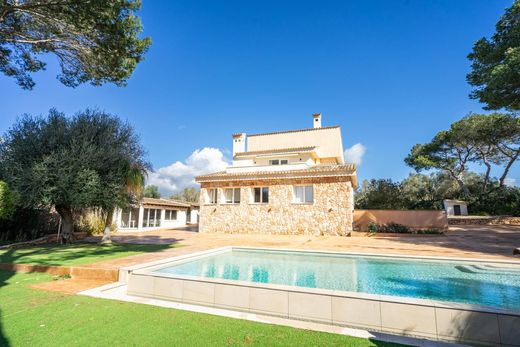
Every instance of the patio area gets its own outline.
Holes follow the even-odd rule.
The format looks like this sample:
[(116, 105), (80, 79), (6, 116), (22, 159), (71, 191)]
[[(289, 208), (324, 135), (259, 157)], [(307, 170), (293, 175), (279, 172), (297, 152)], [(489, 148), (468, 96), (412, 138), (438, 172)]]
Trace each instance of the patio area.
[(181, 247), (171, 248), (158, 252), (99, 262), (88, 266), (99, 267), (110, 269), (133, 265), (225, 246), (241, 246), (323, 250), (366, 253), (375, 253), (383, 255), (393, 254), (467, 258), (500, 259), (505, 260), (520, 259), (513, 257), (513, 249), (520, 246), (520, 226), (484, 226), (463, 226), (451, 227), (445, 235), (408, 235), (360, 237), (289, 235), (241, 234), (198, 233), (196, 227), (192, 227), (170, 230), (163, 230), (134, 233), (124, 233), (114, 234), (113, 241), (121, 243), (175, 244)]

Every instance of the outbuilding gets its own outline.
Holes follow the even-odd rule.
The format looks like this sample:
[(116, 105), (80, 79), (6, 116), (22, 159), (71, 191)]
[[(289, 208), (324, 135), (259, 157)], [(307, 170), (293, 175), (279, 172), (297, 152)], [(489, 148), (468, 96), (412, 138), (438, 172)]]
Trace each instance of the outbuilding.
[(468, 214), (467, 203), (465, 202), (466, 201), (445, 199), (443, 202), (444, 208), (448, 217), (453, 216), (467, 216)]

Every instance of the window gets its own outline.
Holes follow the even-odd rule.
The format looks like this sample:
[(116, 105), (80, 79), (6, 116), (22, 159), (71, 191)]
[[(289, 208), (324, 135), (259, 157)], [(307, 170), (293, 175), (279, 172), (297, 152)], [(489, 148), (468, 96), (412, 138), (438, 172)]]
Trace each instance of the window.
[(218, 190), (216, 189), (208, 189), (209, 204), (216, 204), (217, 202), (217, 194)]
[(297, 203), (313, 203), (313, 186), (294, 186), (294, 202)]
[(224, 190), (225, 202), (228, 204), (239, 204), (240, 202), (240, 188), (228, 188)]
[(272, 160), (269, 160), (269, 165), (286, 165), (288, 164), (288, 160), (287, 159), (283, 160), (276, 159)]
[(159, 209), (153, 209), (145, 208), (144, 211), (143, 227), (160, 227), (161, 225), (161, 210)]
[(269, 201), (269, 188), (267, 187), (255, 187), (254, 190), (254, 203), (268, 203)]
[(177, 220), (177, 210), (166, 210), (165, 213), (165, 220), (172, 221)]
[(136, 228), (138, 227), (138, 223), (139, 209), (137, 208), (130, 208), (129, 210), (122, 210), (120, 227), (123, 228)]

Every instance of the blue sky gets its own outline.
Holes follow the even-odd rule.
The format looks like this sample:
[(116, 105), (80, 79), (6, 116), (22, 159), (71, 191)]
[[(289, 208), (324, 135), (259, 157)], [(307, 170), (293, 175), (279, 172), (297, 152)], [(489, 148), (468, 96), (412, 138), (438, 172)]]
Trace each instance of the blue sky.
[[(482, 111), (480, 103), (468, 98), (470, 87), (465, 80), (470, 64), (466, 57), (474, 41), (493, 32), (495, 23), (512, 0), (497, 0), (289, 1), (173, 1), (143, 0), (142, 17), (144, 32), (154, 43), (125, 88), (108, 85), (97, 87), (86, 85), (73, 89), (65, 87), (56, 80), (57, 69), (54, 59), (50, 58), (48, 69), (35, 75), (37, 85), (33, 91), (22, 91), (11, 78), (0, 76), (0, 133), (4, 132), (22, 113), (42, 114), (53, 106), (67, 113), (73, 113), (86, 107), (98, 107), (126, 119), (134, 125), (148, 151), (148, 157), (155, 169), (161, 172), (163, 191), (186, 184), (193, 173), (220, 168), (223, 160), (218, 151), (193, 151), (207, 147), (219, 149), (229, 159), (232, 133), (242, 131), (249, 133), (311, 127), (311, 113), (322, 112), (324, 125), (342, 125), (344, 148), (360, 143), (367, 149), (358, 171), (360, 179), (389, 177), (400, 181), (412, 171), (402, 161), (413, 144), (430, 140), (435, 133), (471, 111)], [(509, 177), (520, 179), (518, 164)]]

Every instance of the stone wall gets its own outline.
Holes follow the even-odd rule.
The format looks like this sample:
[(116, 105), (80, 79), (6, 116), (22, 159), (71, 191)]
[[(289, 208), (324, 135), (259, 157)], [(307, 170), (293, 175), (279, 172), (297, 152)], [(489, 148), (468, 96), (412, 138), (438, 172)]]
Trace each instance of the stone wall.
[(520, 217), (508, 216), (449, 216), (448, 221), (449, 225), (520, 225)]
[[(346, 235), (352, 230), (353, 214), (353, 191), (351, 183), (348, 177), (327, 177), (329, 178), (292, 179), (257, 181), (221, 182), (202, 183), (199, 229), (200, 232), (238, 233), (295, 234), (322, 235)], [(208, 204), (204, 199), (208, 188), (218, 188), (221, 197), (225, 187), (241, 187), (241, 204)], [(293, 203), (293, 185), (303, 185), (314, 185), (314, 204), (301, 204)], [(269, 204), (252, 204), (252, 190), (253, 186), (269, 186)]]

